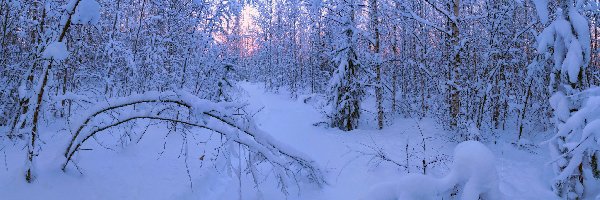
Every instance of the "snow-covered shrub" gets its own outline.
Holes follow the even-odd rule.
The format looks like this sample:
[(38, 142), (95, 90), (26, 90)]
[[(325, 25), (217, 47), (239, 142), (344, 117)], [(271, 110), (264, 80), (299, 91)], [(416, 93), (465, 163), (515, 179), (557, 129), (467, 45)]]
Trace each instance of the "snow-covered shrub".
[[(598, 195), (597, 190), (600, 183), (600, 168), (598, 161), (600, 150), (600, 88), (596, 87), (570, 96), (566, 96), (558, 91), (551, 99), (551, 104), (555, 111), (555, 116), (560, 122), (557, 127), (557, 134), (551, 139), (550, 148), (552, 154), (554, 158), (554, 169), (556, 173), (554, 189), (560, 195), (567, 198), (572, 199), (579, 197), (593, 197)], [(570, 114), (569, 107), (571, 102), (581, 102), (582, 106), (576, 111)]]
[(409, 200), (444, 199), (448, 198), (455, 187), (459, 186), (460, 190), (459, 199), (466, 200), (491, 199), (502, 199), (502, 195), (499, 190), (498, 185), (498, 176), (495, 164), (495, 158), (492, 152), (483, 144), (477, 141), (466, 141), (457, 145), (454, 152), (454, 161), (450, 172), (444, 178), (436, 178), (431, 176), (420, 174), (409, 174), (397, 181), (382, 184), (374, 186), (368, 194), (362, 199), (396, 199)]
[[(560, 1), (560, 7), (556, 9), (556, 19), (547, 26), (537, 38), (538, 45), (537, 51), (547, 59), (551, 57), (554, 65), (551, 69), (549, 92), (553, 95), (550, 99), (550, 104), (554, 112), (554, 120), (556, 135), (549, 141), (551, 154), (554, 158), (553, 167), (556, 175), (552, 189), (561, 197), (569, 199), (577, 199), (589, 197), (586, 186), (586, 182), (595, 181), (598, 174), (593, 175), (592, 171), (597, 171), (597, 149), (589, 139), (595, 139), (594, 128), (598, 128), (595, 124), (597, 110), (597, 92), (593, 89), (584, 92), (583, 73), (589, 64), (591, 55), (591, 38), (588, 20), (579, 12), (586, 1)], [(536, 6), (542, 20), (547, 19), (547, 1), (537, 1)]]
[(354, 16), (355, 8), (354, 2), (343, 2), (339, 7), (343, 15), (340, 19), (341, 25), (340, 39), (338, 42), (334, 60), (335, 70), (331, 78), (329, 83), (332, 96), (331, 115), (331, 127), (335, 127), (345, 131), (349, 131), (357, 128), (360, 115), (360, 108), (361, 96), (363, 92), (359, 77), (360, 62), (358, 60), (357, 54), (355, 50), (355, 45), (357, 38), (358, 31), (356, 27)]

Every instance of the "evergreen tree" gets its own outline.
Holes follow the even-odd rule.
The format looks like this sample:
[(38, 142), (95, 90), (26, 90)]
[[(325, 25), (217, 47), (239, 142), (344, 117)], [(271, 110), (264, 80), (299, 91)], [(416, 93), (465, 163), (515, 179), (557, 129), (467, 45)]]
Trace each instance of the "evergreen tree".
[(363, 91), (359, 76), (360, 65), (356, 51), (357, 31), (355, 24), (355, 3), (351, 0), (338, 3), (340, 17), (341, 33), (336, 47), (334, 61), (335, 71), (330, 81), (330, 91), (333, 95), (332, 99), (331, 122), (331, 127), (335, 127), (345, 131), (349, 131), (357, 128), (360, 116), (360, 104)]
[[(597, 160), (599, 149), (596, 142), (598, 138), (597, 134), (600, 104), (598, 97), (599, 93), (594, 90), (584, 92), (583, 73), (590, 61), (590, 32), (588, 20), (579, 12), (583, 3), (570, 0), (560, 1), (559, 7), (556, 11), (556, 19), (548, 25), (538, 37), (538, 52), (544, 54), (546, 58), (552, 56), (551, 79), (549, 91), (553, 93), (550, 103), (554, 111), (554, 116), (556, 134), (550, 141), (550, 147), (551, 155), (556, 159), (553, 163), (553, 167), (556, 174), (553, 190), (560, 196), (568, 199), (579, 199), (586, 198), (586, 184), (598, 183), (600, 175)], [(537, 10), (545, 10), (547, 5), (538, 3)], [(542, 14), (541, 19), (548, 18)]]

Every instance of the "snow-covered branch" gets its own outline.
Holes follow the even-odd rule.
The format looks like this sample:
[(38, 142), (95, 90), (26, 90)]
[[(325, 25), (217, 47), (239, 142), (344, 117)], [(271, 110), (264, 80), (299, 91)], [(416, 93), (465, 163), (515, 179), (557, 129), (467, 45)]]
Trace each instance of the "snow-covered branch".
[[(122, 98), (115, 98), (104, 103), (100, 103), (84, 115), (82, 122), (78, 123), (73, 127), (75, 132), (65, 152), (66, 160), (61, 168), (65, 170), (72, 158), (90, 138), (99, 133), (128, 122), (143, 119), (176, 123), (208, 130), (218, 133), (231, 140), (248, 148), (248, 150), (264, 157), (273, 167), (273, 171), (280, 180), (292, 175), (296, 179), (302, 176), (321, 187), (325, 182), (323, 175), (314, 162), (305, 155), (279, 142), (256, 126), (250, 116), (239, 114), (234, 114), (239, 105), (232, 103), (216, 103), (198, 98), (191, 94), (183, 91), (176, 92), (150, 92)], [(187, 120), (177, 118), (163, 114), (164, 110), (182, 108), (191, 112)], [(152, 109), (133, 112), (125, 108), (144, 104), (152, 104)], [(101, 116), (107, 113), (112, 113), (117, 117), (109, 121), (103, 120)]]

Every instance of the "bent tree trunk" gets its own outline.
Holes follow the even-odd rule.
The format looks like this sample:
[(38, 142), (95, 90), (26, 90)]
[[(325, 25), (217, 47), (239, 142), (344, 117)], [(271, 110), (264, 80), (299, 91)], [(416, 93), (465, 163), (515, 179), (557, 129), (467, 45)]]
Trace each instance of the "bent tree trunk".
[[(54, 60), (50, 59), (48, 63), (40, 75), (37, 79), (38, 83), (41, 82), (37, 88), (32, 88), (34, 96), (36, 97), (35, 101), (31, 101), (31, 99), (24, 100), (23, 102), (29, 102), (29, 105), (24, 106), (28, 106), (23, 108), (24, 112), (20, 113), (20, 119), (17, 121), (22, 121), (23, 123), (27, 123), (27, 119), (31, 118), (32, 119), (29, 125), (31, 127), (30, 138), (31, 139), (28, 145), (27, 162), (27, 168), (25, 178), (27, 182), (32, 182), (34, 177), (32, 170), (34, 163), (34, 159), (36, 155), (35, 151), (36, 147), (36, 141), (38, 137), (39, 130), (38, 126), (38, 122), (40, 117), (40, 108), (41, 108), (45, 91), (48, 81), (50, 72), (51, 72)], [(79, 4), (80, 0), (76, 0), (72, 7), (67, 7), (64, 12), (66, 19), (65, 23), (60, 25), (60, 29), (59, 37), (54, 41), (58, 42), (62, 42), (70, 26), (72, 17), (76, 9)], [(26, 111), (27, 107), (35, 107), (32, 113)], [(21, 127), (25, 128), (26, 126)]]
[[(236, 113), (242, 106), (235, 103), (225, 102), (216, 103), (197, 97), (190, 93), (182, 91), (175, 92), (151, 92), (120, 98), (115, 98), (104, 103), (98, 102), (96, 106), (90, 109), (88, 114), (84, 114), (79, 123), (75, 122), (74, 133), (64, 153), (66, 159), (62, 166), (63, 171), (66, 171), (68, 164), (72, 163), (74, 156), (89, 139), (102, 132), (126, 123), (142, 119), (180, 124), (212, 131), (217, 133), (234, 142), (246, 147), (251, 152), (263, 158), (272, 167), (272, 171), (280, 182), (283, 190), (286, 186), (286, 180), (301, 180), (306, 179), (310, 182), (315, 183), (320, 187), (325, 183), (324, 178), (319, 168), (305, 155), (278, 142), (268, 134), (259, 129), (254, 123), (251, 116)], [(247, 162), (258, 162), (248, 166), (254, 169), (255, 165), (264, 160), (256, 159)], [(172, 111), (171, 113), (190, 113), (186, 118), (167, 112)], [(147, 109), (141, 110), (144, 104), (150, 104)], [(107, 119), (106, 114), (114, 117)], [(292, 179), (288, 179), (291, 175)]]

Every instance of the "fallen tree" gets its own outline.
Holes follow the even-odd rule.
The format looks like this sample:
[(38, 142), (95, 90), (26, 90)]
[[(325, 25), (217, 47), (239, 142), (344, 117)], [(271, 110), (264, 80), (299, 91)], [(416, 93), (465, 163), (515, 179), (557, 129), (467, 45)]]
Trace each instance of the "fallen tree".
[[(254, 154), (253, 158), (263, 158), (261, 159), (249, 159), (247, 167), (254, 168), (260, 163), (267, 163), (272, 167), (272, 171), (280, 182), (280, 186), (284, 192), (290, 177), (296, 181), (307, 180), (320, 186), (326, 183), (320, 170), (308, 157), (277, 141), (256, 126), (250, 115), (239, 112), (243, 105), (229, 102), (223, 102), (217, 103), (199, 98), (194, 95), (184, 91), (175, 92), (149, 92), (111, 99), (104, 102), (97, 103), (80, 117), (80, 121), (72, 125), (73, 135), (64, 153), (65, 159), (61, 170), (66, 171), (69, 163), (73, 163), (74, 155), (78, 153), (84, 144), (96, 135), (126, 123), (143, 119), (178, 124), (213, 131), (242, 146)], [(254, 172), (257, 169), (249, 169)]]

